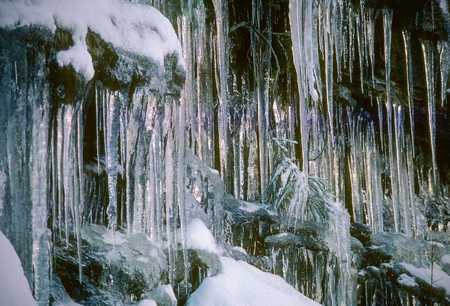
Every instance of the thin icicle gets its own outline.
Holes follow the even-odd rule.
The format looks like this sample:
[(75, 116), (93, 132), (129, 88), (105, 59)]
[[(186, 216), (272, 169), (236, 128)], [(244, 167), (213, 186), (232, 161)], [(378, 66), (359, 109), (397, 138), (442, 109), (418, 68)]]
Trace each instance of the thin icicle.
[(383, 12), (384, 37), (385, 67), (386, 97), (386, 107), (388, 131), (388, 140), (389, 162), (391, 185), (391, 194), (394, 216), (394, 223), (395, 231), (399, 232), (399, 210), (397, 181), (395, 157), (394, 154), (394, 143), (392, 122), (393, 118), (391, 83), (391, 46), (392, 24), (393, 13), (391, 9), (384, 9)]
[(426, 40), (421, 42), (424, 59), (425, 71), (426, 76), (427, 96), (428, 125), (429, 129), (430, 144), (431, 148), (432, 166), (432, 177), (433, 181), (432, 184), (434, 189), (438, 181), (437, 172), (436, 149), (436, 134), (435, 93), (435, 77), (434, 60), (435, 62), (434, 53), (434, 47), (431, 41)]
[(123, 97), (121, 93), (110, 95), (106, 102), (107, 104), (107, 108), (105, 108), (105, 114), (107, 117), (107, 133), (106, 146), (108, 147), (107, 152), (106, 166), (107, 170), (109, 203), (108, 204), (108, 227), (113, 231), (117, 229), (117, 182), (119, 169), (118, 148), (118, 141), (120, 125), (120, 121), (119, 119)]
[(449, 76), (450, 64), (450, 59), (449, 42), (447, 41), (438, 41), (439, 62), (440, 64), (440, 82), (441, 106), (443, 109), (446, 103), (447, 89), (447, 85)]
[(413, 156), (415, 156), (415, 137), (414, 114), (414, 92), (413, 69), (412, 55), (411, 44), (411, 39), (409, 31), (406, 30), (402, 31), (402, 35), (404, 43), (406, 66), (407, 88), (409, 114), (410, 130), (412, 142), (412, 146)]

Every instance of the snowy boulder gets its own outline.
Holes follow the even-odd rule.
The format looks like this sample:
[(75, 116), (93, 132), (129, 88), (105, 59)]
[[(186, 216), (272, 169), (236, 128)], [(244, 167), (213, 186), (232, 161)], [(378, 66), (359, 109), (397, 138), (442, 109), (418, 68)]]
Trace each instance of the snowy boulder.
[(143, 234), (134, 234), (126, 235), (119, 232), (111, 233), (101, 226), (91, 225), (82, 228), (82, 280), (80, 285), (78, 274), (78, 261), (75, 241), (70, 241), (69, 247), (66, 247), (64, 242), (60, 242), (55, 249), (55, 269), (69, 295), (77, 302), (88, 305), (114, 305), (118, 302), (123, 303), (129, 303), (140, 300), (149, 292), (163, 282), (167, 282), (167, 257), (161, 248), (153, 243)]
[(181, 45), (171, 24), (159, 11), (150, 6), (121, 0), (98, 0), (94, 2), (87, 0), (72, 1), (68, 0), (53, 0), (31, 1), (20, 0), (12, 2), (1, 2), (0, 27), (8, 29), (14, 29), (26, 27), (40, 27), (53, 34), (60, 28), (70, 32), (72, 44), (63, 50), (59, 50), (56, 55), (59, 66), (70, 66), (88, 80), (92, 79), (96, 70), (93, 59), (94, 55), (88, 43), (88, 33), (95, 33), (106, 43), (116, 49), (150, 59), (156, 63), (163, 65), (165, 56), (173, 53), (181, 59)]
[[(93, 2), (88, 0), (74, 1), (66, 0), (56, 1), (52, 0), (32, 1), (19, 0), (11, 2), (0, 1), (0, 44), (3, 50), (1, 55), (9, 62), (17, 61), (17, 68), (19, 72), (23, 61), (36, 62), (29, 58), (41, 53), (47, 66), (48, 79), (55, 90), (54, 95), (62, 99), (64, 103), (72, 103), (81, 97), (79, 92), (84, 92), (86, 83), (92, 80), (100, 81), (105, 87), (114, 90), (142, 87), (149, 92), (178, 97), (184, 80), (184, 66), (181, 55), (181, 47), (172, 25), (159, 11), (148, 5), (133, 3), (123, 0), (101, 0)], [(28, 59), (19, 58), (28, 50)]]

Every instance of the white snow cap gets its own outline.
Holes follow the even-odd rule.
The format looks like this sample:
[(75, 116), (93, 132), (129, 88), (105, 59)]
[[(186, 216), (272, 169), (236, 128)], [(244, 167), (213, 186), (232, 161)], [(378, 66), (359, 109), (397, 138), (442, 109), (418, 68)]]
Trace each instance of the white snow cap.
[(214, 238), (212, 234), (201, 219), (195, 218), (190, 221), (187, 228), (187, 235), (186, 239), (187, 247), (193, 249), (203, 250), (211, 253), (220, 254)]
[(42, 26), (53, 32), (59, 27), (70, 31), (73, 36), (74, 45), (67, 50), (60, 51), (57, 55), (57, 61), (60, 66), (70, 65), (88, 80), (94, 76), (94, 67), (85, 41), (88, 30), (95, 32), (105, 41), (120, 49), (150, 58), (162, 65), (167, 54), (174, 53), (178, 55), (179, 61), (183, 66), (181, 46), (176, 34), (169, 20), (153, 7), (121, 0), (16, 0), (14, 1), (0, 1), (0, 27), (7, 28), (17, 28), (22, 26), (33, 25)]
[(34, 306), (36, 303), (33, 297), (19, 258), (10, 242), (0, 230), (0, 301), (0, 305), (17, 306)]

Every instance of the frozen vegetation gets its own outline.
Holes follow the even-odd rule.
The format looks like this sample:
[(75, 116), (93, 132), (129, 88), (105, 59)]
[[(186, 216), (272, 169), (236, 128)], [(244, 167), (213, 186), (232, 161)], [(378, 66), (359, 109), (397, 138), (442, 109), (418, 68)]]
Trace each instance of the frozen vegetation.
[(450, 30), (449, 7), (445, 0), (409, 1), (291, 0), (287, 1), (191, 0), (187, 1), (163, 0), (0, 0), (0, 305), (11, 306), (94, 306), (167, 306), (438, 305), (450, 304), (450, 162), (449, 109)]

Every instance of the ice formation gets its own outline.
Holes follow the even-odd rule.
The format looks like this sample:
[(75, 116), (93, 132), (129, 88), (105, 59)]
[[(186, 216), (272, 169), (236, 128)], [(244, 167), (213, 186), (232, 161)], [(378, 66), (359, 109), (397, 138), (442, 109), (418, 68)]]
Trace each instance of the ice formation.
[[(448, 147), (449, 97), (449, 14), (446, 0), (416, 1), (406, 4), (394, 1), (304, 0), (277, 1), (193, 0), (186, 1), (64, 0), (0, 1), (0, 228), (14, 247), (23, 267), (18, 283), (25, 291), (24, 273), (37, 304), (47, 306), (52, 299), (69, 304), (89, 300), (89, 294), (97, 292), (105, 304), (153, 305), (164, 292), (170, 305), (188, 301), (188, 305), (317, 305), (312, 300), (325, 305), (384, 305), (445, 304), (450, 302), (448, 285), (450, 244), (448, 237), (450, 214)], [(140, 272), (158, 271), (144, 277), (150, 281), (128, 286)], [(101, 228), (101, 238), (92, 239), (87, 231)], [(109, 256), (105, 262), (94, 255), (100, 248)], [(101, 273), (90, 273), (93, 264)], [(32, 299), (29, 290), (22, 297)], [(137, 245), (150, 248), (145, 253)], [(94, 277), (107, 274), (101, 281)]]

